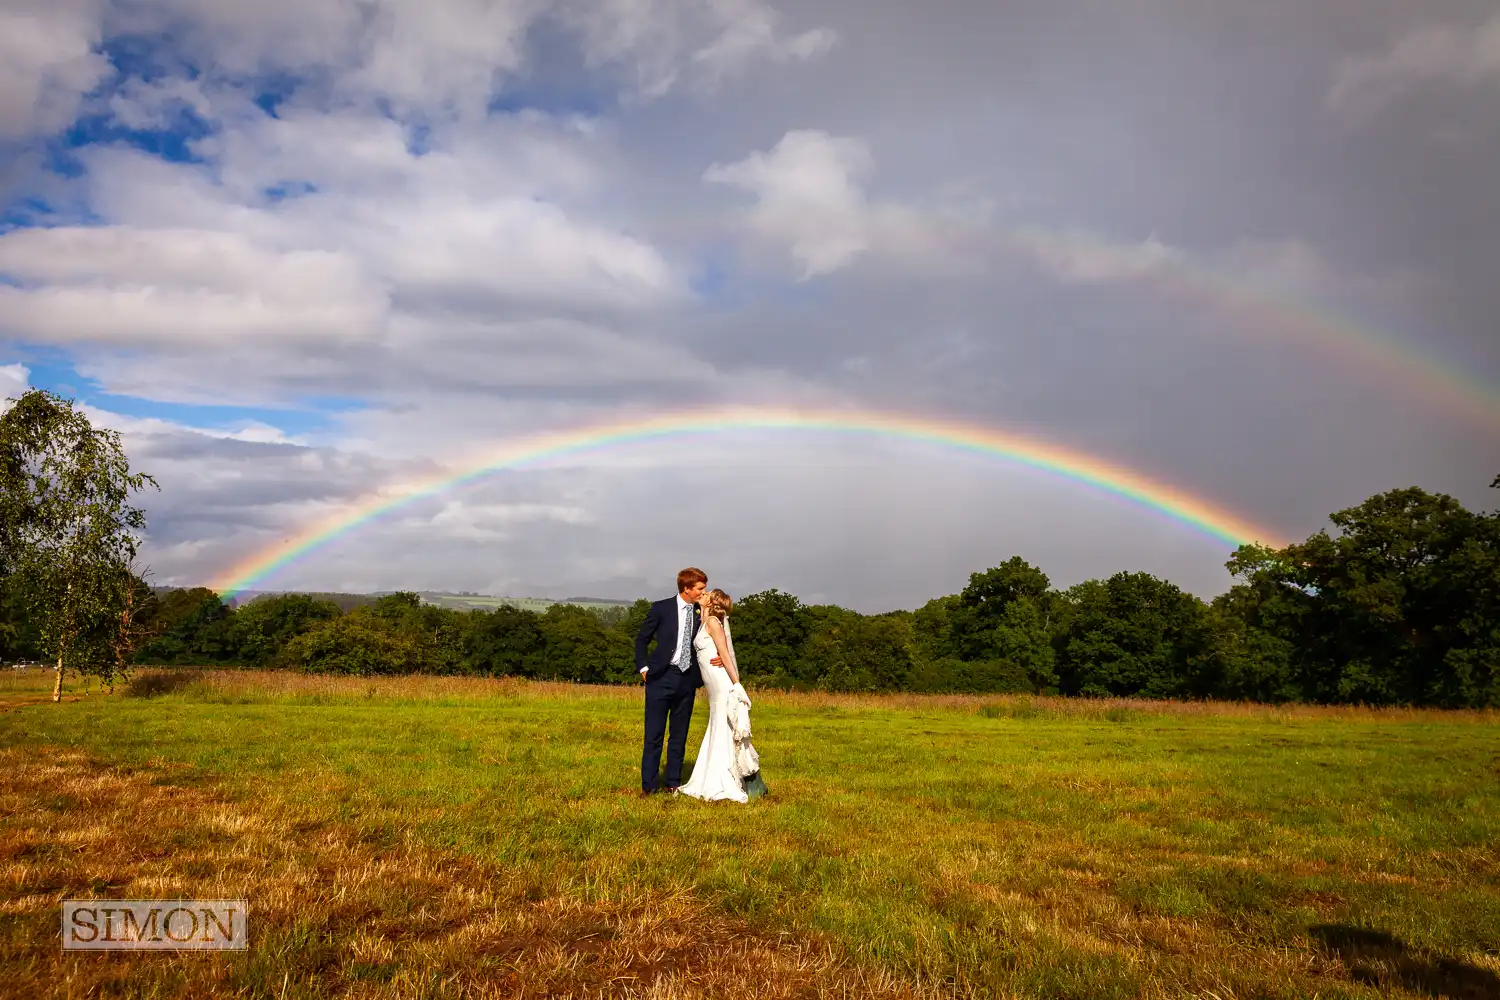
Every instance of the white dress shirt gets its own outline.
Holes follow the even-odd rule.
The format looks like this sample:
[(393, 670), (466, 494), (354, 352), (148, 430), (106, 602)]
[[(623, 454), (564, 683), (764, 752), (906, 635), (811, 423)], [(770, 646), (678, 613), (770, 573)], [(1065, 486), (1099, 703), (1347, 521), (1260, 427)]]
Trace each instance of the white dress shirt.
[[(677, 612), (677, 643), (670, 663), (675, 666), (679, 665), (684, 651), (682, 647), (682, 637), (686, 627), (687, 618), (692, 612), (693, 605), (687, 602), (679, 594), (675, 597)], [(645, 674), (649, 668), (641, 668), (640, 673)], [(687, 651), (689, 656), (693, 655), (691, 651)]]
[[(687, 602), (679, 594), (676, 598), (677, 609), (678, 613), (677, 620), (677, 627), (678, 645), (671, 662), (674, 665), (680, 666), (684, 651), (682, 647), (682, 636), (687, 626), (687, 622), (692, 613), (694, 605)], [(690, 649), (686, 654), (692, 656)]]

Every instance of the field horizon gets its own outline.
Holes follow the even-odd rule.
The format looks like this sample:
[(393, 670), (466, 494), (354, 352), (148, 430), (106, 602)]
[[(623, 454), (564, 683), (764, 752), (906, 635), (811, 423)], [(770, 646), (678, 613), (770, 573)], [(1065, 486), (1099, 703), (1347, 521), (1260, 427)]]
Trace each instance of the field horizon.
[[(753, 693), (756, 734), (772, 796), (744, 807), (638, 795), (639, 689), (458, 677), (347, 678), (249, 670), (142, 669), (113, 692), (71, 690), (54, 706), (47, 669), (0, 676), (0, 855), (5, 864), (0, 995), (519, 996), (1279, 997), (1500, 996), (1500, 712), (980, 695)], [(239, 955), (62, 954), (56, 924), (61, 899), (86, 898), (249, 898), (251, 950)], [(691, 763), (707, 715), (700, 701), (688, 743)]]

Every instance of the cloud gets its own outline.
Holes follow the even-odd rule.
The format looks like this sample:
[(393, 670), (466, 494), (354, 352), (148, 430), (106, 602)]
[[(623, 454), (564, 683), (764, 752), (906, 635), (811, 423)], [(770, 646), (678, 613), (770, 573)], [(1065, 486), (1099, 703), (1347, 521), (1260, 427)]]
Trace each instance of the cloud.
[(116, 29), (140, 35), (173, 35), (204, 64), (230, 77), (249, 77), (272, 72), (319, 79), (326, 92), (342, 101), (369, 105), (377, 101), (401, 117), (415, 114), (483, 118), (490, 100), (526, 74), (528, 32), (549, 21), (567, 23), (579, 36), (589, 65), (619, 67), (633, 75), (632, 92), (657, 98), (685, 82), (716, 81), (743, 74), (757, 63), (799, 61), (815, 57), (833, 45), (834, 35), (828, 28), (815, 28), (787, 37), (778, 32), (779, 12), (760, 0), (452, 0), (437, 5), (417, 0), (377, 0), (363, 5), (340, 0), (274, 0), (249, 6), (236, 0), (164, 0), (115, 12)]
[(792, 255), (804, 266), (803, 278), (838, 270), (869, 249), (872, 237), (871, 212), (860, 185), (874, 165), (868, 147), (858, 139), (833, 137), (822, 131), (800, 130), (786, 133), (769, 153), (756, 152), (736, 163), (711, 165), (703, 174), (707, 182), (734, 186), (753, 194), (759, 199), (750, 216), (750, 225), (759, 236), (789, 244)]
[(439, 511), (426, 520), (426, 525), (440, 533), (444, 538), (486, 542), (504, 541), (514, 537), (517, 530), (531, 530), (537, 521), (554, 521), (570, 525), (590, 524), (597, 518), (583, 507), (576, 505), (519, 502), (515, 503), (478, 503), (461, 500), (448, 500)]
[[(0, 333), (35, 343), (170, 347), (175, 351), (234, 352), (239, 366), (233, 392), (255, 383), (246, 356), (261, 356), (269, 373), (285, 371), (272, 346), (304, 353), (295, 380), (313, 384), (336, 353), (346, 383), (351, 363), (369, 370), (380, 359), (349, 354), (354, 345), (410, 345), (414, 357), (465, 367), (459, 356), (540, 339), (577, 340), (567, 329), (603, 329), (599, 323), (561, 324), (544, 337), (515, 337), (514, 314), (650, 311), (668, 306), (685, 296), (684, 280), (659, 250), (641, 239), (575, 216), (559, 199), (586, 196), (596, 180), (585, 151), (590, 141), (557, 124), (505, 122), (420, 155), (409, 149), (400, 126), (371, 116), (296, 114), (244, 124), (212, 143), (210, 164), (165, 163), (140, 151), (115, 148), (83, 150), (92, 202), (107, 224), (15, 230), (0, 237)], [(585, 374), (597, 352), (569, 358), (575, 371)]]
[[(1497, 370), (1493, 172), (1500, 155), (1477, 38), (1443, 35), (1453, 66), (1374, 71), (1414, 18), (1398, 6), (1273, 0), (1250, 20), (1211, 0), (1186, 18), (1148, 4), (1087, 3), (1086, 19), (1042, 5), (1020, 17), (995, 5), (863, 6), (842, 0), (457, 0), (171, 0), (17, 6), (3, 16), (36, 22), (24, 51), (0, 51), (0, 360), (10, 384), (83, 385), (125, 435), (133, 463), (163, 481), (148, 501), (158, 581), (194, 583), (384, 488), (458, 470), (532, 437), (712, 404), (858, 409), (939, 417), (1069, 444), (1296, 534), (1390, 484), (1419, 483), (1485, 506), (1494, 431), (1403, 372), (1371, 371), (1356, 349), (1324, 351), (1287, 310), (1305, 302), (1371, 326), (1482, 381)], [(632, 597), (665, 589), (679, 564), (703, 561), (735, 593), (771, 586), (876, 611), (961, 588), (969, 572), (1018, 553), (1042, 564), (1058, 583), (1143, 567), (1208, 595), (1225, 586), (1222, 545), (1069, 482), (1033, 482), (1020, 467), (936, 448), (772, 432), (691, 437), (566, 455), (404, 508), (296, 566), (279, 583), (320, 588), (426, 587)], [(1377, 129), (1330, 129), (1323, 100), (1340, 53), (1370, 53), (1347, 98), (1388, 108)], [(1479, 25), (1493, 13), (1481, 0), (1443, 0), (1436, 23)]]
[(88, 0), (22, 0), (0, 9), (0, 140), (50, 134), (72, 123), (82, 97), (110, 74), (110, 61), (96, 50), (102, 39), (101, 4)]
[(1500, 81), (1500, 13), (1495, 13), (1475, 29), (1451, 25), (1426, 25), (1398, 37), (1386, 51), (1342, 59), (1325, 102), (1333, 111), (1357, 117), (1370, 114), (1424, 83), (1441, 82), (1470, 86), (1489, 81)]
[(248, 338), (363, 338), (378, 330), (384, 309), (384, 292), (347, 255), (319, 250), (275, 251), (237, 233), (175, 229), (147, 230), (123, 227), (64, 227), (17, 230), (0, 237), (0, 269), (22, 284), (0, 286), (0, 321), (11, 333), (35, 342), (57, 343), (90, 342), (145, 344), (177, 341), (202, 345)]
[(166, 131), (178, 124), (184, 114), (191, 113), (202, 119), (209, 119), (215, 116), (215, 102), (205, 93), (201, 80), (173, 77), (149, 81), (134, 76), (126, 79), (106, 101), (113, 123), (125, 129), (139, 131)]
[(633, 100), (653, 100), (684, 86), (713, 91), (731, 79), (742, 77), (760, 63), (782, 64), (810, 60), (828, 51), (838, 41), (835, 31), (821, 26), (788, 37), (779, 32), (780, 11), (760, 0), (581, 0), (564, 4), (561, 15), (583, 35), (587, 63), (594, 66), (619, 66), (633, 77), (625, 96)]
[[(963, 252), (964, 235), (974, 224), (922, 212), (914, 205), (870, 200), (863, 190), (875, 164), (867, 143), (857, 138), (833, 136), (821, 130), (788, 131), (769, 152), (756, 151), (738, 162), (710, 165), (702, 175), (706, 182), (734, 187), (755, 195), (756, 203), (746, 218), (748, 230), (757, 238), (773, 245), (785, 245), (801, 266), (803, 280), (841, 270), (867, 254), (926, 268), (954, 263)], [(983, 209), (971, 205), (975, 217)]]
[(1008, 238), (1010, 245), (1051, 276), (1063, 283), (1084, 285), (1132, 282), (1150, 278), (1185, 258), (1182, 252), (1161, 242), (1154, 234), (1138, 244), (1115, 242), (1085, 231), (1049, 231), (1025, 227)]
[(30, 388), (29, 380), (30, 374), (29, 369), (24, 365), (16, 363), (4, 365), (0, 365), (0, 405), (5, 405), (4, 400), (18, 398)]
[(777, 63), (808, 60), (824, 54), (836, 44), (837, 34), (826, 27), (814, 28), (788, 38), (779, 36), (776, 28), (780, 15), (773, 7), (755, 0), (711, 0), (710, 7), (720, 13), (723, 31), (710, 43), (692, 54), (692, 61), (708, 68), (716, 82), (727, 76), (741, 73), (761, 58)]
[(252, 420), (237, 421), (229, 428), (204, 428), (158, 418), (127, 416), (94, 406), (84, 405), (82, 409), (86, 416), (97, 426), (111, 429), (135, 439), (147, 435), (171, 435), (192, 434), (210, 438), (264, 444), (300, 444), (304, 442), (286, 435), (282, 430), (262, 421)]

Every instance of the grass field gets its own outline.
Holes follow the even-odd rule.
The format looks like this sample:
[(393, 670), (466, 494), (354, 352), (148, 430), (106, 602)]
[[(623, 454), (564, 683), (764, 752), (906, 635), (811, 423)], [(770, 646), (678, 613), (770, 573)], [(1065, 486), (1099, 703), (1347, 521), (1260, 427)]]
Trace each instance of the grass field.
[[(359, 680), (256, 673), (142, 673), (125, 689), (46, 702), (50, 673), (0, 678), (0, 994), (12, 996), (891, 996), (1202, 997), (1500, 997), (1500, 715), (957, 697), (757, 695), (755, 731), (772, 797), (743, 806), (638, 796), (640, 690), (434, 678)], [(58, 902), (73, 897), (248, 898), (251, 946), (246, 953), (62, 954), (58, 942)], [(689, 745), (690, 761), (707, 715), (700, 703)]]

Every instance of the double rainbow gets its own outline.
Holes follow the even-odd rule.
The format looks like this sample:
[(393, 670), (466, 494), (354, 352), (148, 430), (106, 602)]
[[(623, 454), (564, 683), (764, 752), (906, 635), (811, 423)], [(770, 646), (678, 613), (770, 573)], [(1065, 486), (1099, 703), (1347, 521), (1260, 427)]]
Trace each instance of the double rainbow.
[(408, 506), (505, 470), (635, 443), (748, 430), (818, 432), (901, 440), (994, 457), (1024, 468), (1038, 470), (1154, 511), (1230, 547), (1256, 541), (1275, 544), (1280, 535), (1218, 504), (1125, 467), (1050, 442), (982, 426), (892, 413), (849, 410), (807, 410), (783, 408), (719, 408), (613, 421), (514, 441), (463, 468), (373, 494), (277, 543), (256, 552), (225, 572), (213, 587), (226, 598), (264, 583), (267, 579), (339, 539), (359, 531)]

